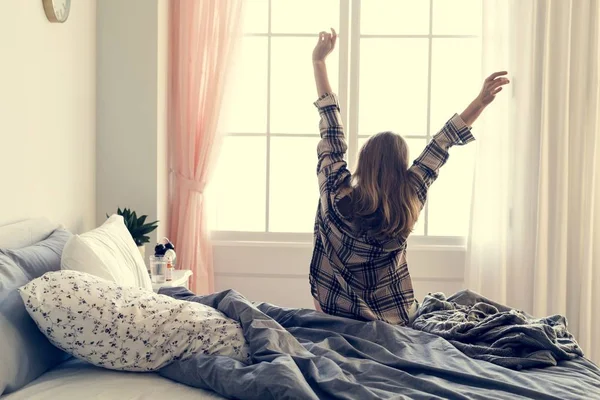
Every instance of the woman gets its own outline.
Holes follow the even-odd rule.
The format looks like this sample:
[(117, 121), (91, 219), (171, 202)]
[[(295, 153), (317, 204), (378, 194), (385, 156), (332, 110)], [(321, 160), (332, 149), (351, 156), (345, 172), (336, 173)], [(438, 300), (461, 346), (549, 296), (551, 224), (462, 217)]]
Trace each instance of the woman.
[(335, 30), (330, 33), (321, 32), (312, 56), (318, 99), (314, 104), (319, 109), (321, 141), (318, 146), (318, 162), (317, 171), (320, 190), (320, 199), (315, 225), (314, 247), (310, 270), (311, 291), (317, 310), (330, 314), (364, 320), (382, 320), (392, 324), (407, 325), (418, 308), (406, 260), (406, 242), (426, 201), (428, 189), (438, 176), (439, 170), (448, 158), (448, 150), (455, 145), (464, 145), (474, 140), (470, 127), (482, 112), (509, 81), (505, 76), (507, 72), (496, 72), (486, 79), (479, 95), (460, 115), (454, 115), (431, 141), (410, 168), (408, 164), (408, 148), (404, 138), (392, 132), (381, 132), (371, 137), (360, 151), (357, 167), (353, 176), (348, 170), (344, 158), (347, 148), (336, 95), (332, 91), (327, 75), (326, 58), (334, 50), (337, 37)]

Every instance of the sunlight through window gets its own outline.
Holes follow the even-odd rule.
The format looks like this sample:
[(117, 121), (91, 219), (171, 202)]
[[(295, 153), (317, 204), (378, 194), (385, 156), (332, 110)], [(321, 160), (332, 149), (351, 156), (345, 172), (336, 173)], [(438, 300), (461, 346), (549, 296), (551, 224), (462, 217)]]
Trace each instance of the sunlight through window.
[[(348, 160), (351, 170), (359, 149), (369, 136), (381, 131), (390, 130), (403, 135), (409, 144), (411, 159), (416, 158), (431, 138), (454, 113), (459, 113), (477, 95), (483, 74), (481, 70), (481, 5), (479, 0), (435, 0), (423, 1), (401, 0), (373, 0), (358, 2), (354, 0), (248, 0), (241, 57), (233, 81), (233, 95), (228, 108), (227, 134), (207, 194), (209, 227), (214, 231), (238, 232), (289, 233), (308, 233), (312, 231), (318, 198), (316, 147), (319, 140), (318, 113), (313, 104), (316, 94), (310, 56), (319, 31), (334, 27), (345, 40), (338, 40), (338, 48), (328, 59), (328, 69), (333, 88), (339, 94), (349, 146)], [(456, 237), (467, 235), (475, 152), (475, 145), (452, 148), (450, 158), (430, 192), (428, 203), (414, 231), (415, 235)], [(341, 54), (348, 58), (348, 65), (340, 65)]]

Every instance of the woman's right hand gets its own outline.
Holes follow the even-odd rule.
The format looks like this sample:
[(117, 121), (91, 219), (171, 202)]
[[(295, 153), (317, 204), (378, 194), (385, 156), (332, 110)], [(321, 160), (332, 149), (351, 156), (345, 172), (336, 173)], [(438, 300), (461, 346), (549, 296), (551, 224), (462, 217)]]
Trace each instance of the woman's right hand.
[(313, 62), (324, 62), (327, 56), (334, 50), (337, 38), (337, 34), (335, 30), (331, 27), (331, 34), (324, 31), (320, 32), (318, 41), (313, 51), (312, 58)]

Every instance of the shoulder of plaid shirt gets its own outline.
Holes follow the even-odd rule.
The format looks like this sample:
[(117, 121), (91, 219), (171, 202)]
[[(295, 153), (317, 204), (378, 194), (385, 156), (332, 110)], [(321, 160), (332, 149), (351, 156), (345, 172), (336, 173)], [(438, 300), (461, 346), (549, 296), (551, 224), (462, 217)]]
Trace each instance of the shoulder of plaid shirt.
[[(321, 139), (317, 148), (318, 158), (317, 171), (320, 193), (321, 214), (335, 213), (337, 218), (327, 218), (328, 221), (343, 220), (344, 218), (337, 207), (338, 200), (348, 193), (348, 184), (351, 174), (344, 159), (347, 149), (344, 131), (341, 121), (339, 102), (336, 93), (325, 93), (314, 102), (321, 117), (319, 125)], [(445, 164), (449, 156), (448, 150), (455, 145), (463, 145), (475, 140), (470, 130), (458, 113), (454, 115), (432, 139), (421, 154), (415, 160), (410, 168), (411, 182), (423, 207), (427, 199), (428, 190), (431, 185), (438, 177), (440, 168)], [(419, 304), (415, 301), (408, 312), (411, 321)], [(317, 310), (322, 311), (318, 302), (315, 298), (315, 306)]]

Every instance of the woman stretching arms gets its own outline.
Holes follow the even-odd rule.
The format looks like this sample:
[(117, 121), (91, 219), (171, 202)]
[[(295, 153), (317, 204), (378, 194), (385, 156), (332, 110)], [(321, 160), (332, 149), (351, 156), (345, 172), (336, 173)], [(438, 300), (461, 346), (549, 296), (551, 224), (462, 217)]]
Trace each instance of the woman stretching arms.
[(371, 137), (361, 149), (356, 169), (353, 175), (348, 171), (344, 158), (347, 148), (337, 99), (329, 84), (325, 60), (335, 47), (337, 36), (333, 28), (331, 33), (321, 32), (312, 56), (318, 99), (315, 103), (321, 117), (317, 172), (320, 191), (320, 199), (315, 225), (314, 249), (310, 269), (310, 283), (316, 309), (329, 314), (364, 320), (381, 320), (394, 324), (407, 325), (418, 308), (406, 260), (406, 242), (426, 201), (428, 189), (438, 176), (439, 170), (448, 158), (448, 149), (454, 145), (463, 145), (473, 140), (470, 127), (482, 112), (509, 81), (503, 72), (494, 73), (485, 80), (482, 90), (471, 104), (459, 115), (454, 115), (436, 135), (410, 167), (408, 163), (408, 148), (404, 138), (392, 132), (381, 132)]

